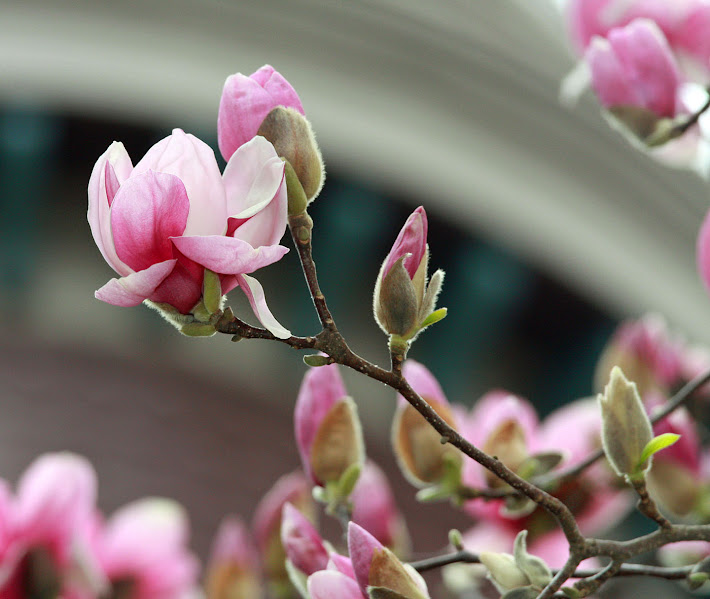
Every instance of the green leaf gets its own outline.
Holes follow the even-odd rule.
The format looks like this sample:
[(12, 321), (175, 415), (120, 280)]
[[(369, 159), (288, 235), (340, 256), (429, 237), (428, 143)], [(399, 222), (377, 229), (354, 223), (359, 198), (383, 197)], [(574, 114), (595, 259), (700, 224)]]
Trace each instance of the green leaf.
[(375, 587), (371, 586), (366, 589), (370, 598), (371, 599), (408, 599), (405, 596), (391, 589), (384, 587)]
[(424, 320), (421, 324), (419, 328), (422, 329), (433, 324), (442, 320), (447, 316), (447, 308), (441, 308), (429, 314)]
[(346, 499), (352, 492), (359, 478), (363, 466), (359, 463), (353, 463), (343, 472), (338, 482), (337, 489), (338, 498)]
[(311, 355), (307, 355), (302, 358), (305, 364), (311, 367), (319, 367), (331, 364), (332, 362), (330, 357), (318, 354)]
[(664, 433), (653, 438), (643, 449), (639, 462), (639, 467), (643, 466), (650, 457), (656, 453), (676, 443), (680, 437), (680, 435), (672, 433)]
[(422, 489), (416, 493), (416, 499), (420, 502), (430, 502), (447, 500), (451, 497), (452, 493), (451, 489), (441, 486), (433, 486)]
[(581, 596), (581, 592), (576, 589), (572, 587), (566, 586), (561, 588), (561, 590), (565, 595), (571, 599), (579, 599)]
[(221, 283), (218, 275), (214, 272), (206, 268), (204, 269), (203, 290), (203, 300), (205, 308), (209, 314), (214, 314), (219, 310), (222, 300), (222, 294)]

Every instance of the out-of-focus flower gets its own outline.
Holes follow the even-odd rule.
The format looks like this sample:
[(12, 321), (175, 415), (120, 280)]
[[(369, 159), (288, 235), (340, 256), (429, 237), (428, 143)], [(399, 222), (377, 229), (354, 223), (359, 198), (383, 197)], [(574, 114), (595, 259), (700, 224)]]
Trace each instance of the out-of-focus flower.
[(308, 578), (307, 587), (311, 599), (363, 599), (363, 595), (357, 582), (352, 578), (336, 570), (321, 570), (313, 574)]
[(186, 325), (204, 326), (221, 305), (221, 297), (236, 286), (241, 287), (260, 321), (276, 336), (283, 338), (291, 335), (273, 317), (267, 307), (261, 285), (248, 274), (280, 259), (288, 250), (278, 244), (286, 227), (286, 191), (283, 179), (284, 166), (271, 145), (262, 138), (255, 138), (235, 152), (221, 177), (212, 149), (196, 138), (177, 129), (172, 134), (152, 147), (134, 168), (123, 145), (115, 141), (99, 159), (93, 170), (88, 189), (89, 201), (88, 218), (95, 241), (107, 262), (119, 275), (96, 292), (96, 298), (118, 306), (134, 306), (148, 299), (187, 334)]
[(565, 8), (572, 41), (580, 51), (584, 50), (595, 36), (606, 37), (612, 28), (625, 26), (635, 19), (644, 18), (654, 21), (669, 40), (675, 40), (679, 29), (693, 7), (699, 4), (698, 0), (635, 0), (569, 0)]
[(659, 315), (649, 314), (637, 320), (629, 320), (622, 323), (614, 333), (604, 350), (597, 364), (594, 380), (596, 390), (601, 391), (608, 380), (613, 366), (619, 366), (629, 379), (635, 382), (644, 402), (653, 393), (667, 394), (682, 382), (685, 349), (681, 341), (672, 336), (664, 320)]
[(364, 529), (351, 521), (348, 528), (348, 547), (356, 580), (364, 596), (368, 597), (367, 588), (376, 587), (387, 589), (395, 592), (405, 599), (425, 599), (429, 597), (425, 582), (415, 570), (399, 561), (391, 551), (386, 548)]
[(316, 485), (325, 486), (329, 483), (337, 483), (349, 468), (364, 464), (364, 446), (360, 424), (355, 404), (347, 395), (337, 365), (333, 364), (310, 369), (305, 375), (301, 386), (295, 408), (294, 419), (296, 441), (304, 469)]
[(244, 597), (259, 599), (262, 595), (259, 558), (254, 542), (247, 528), (238, 517), (227, 517), (222, 520), (214, 540), (206, 573), (205, 588), (207, 599), (230, 599)]
[(296, 471), (281, 477), (263, 497), (256, 509), (253, 520), (253, 529), (264, 572), (269, 584), (271, 594), (279, 598), (296, 596), (285, 568), (286, 554), (281, 539), (281, 523), (283, 507), (286, 503), (290, 503), (311, 520), (315, 521), (315, 506), (311, 493), (309, 482), (302, 472)]
[(199, 563), (187, 547), (188, 535), (187, 515), (183, 508), (172, 500), (157, 498), (147, 498), (128, 504), (113, 514), (99, 534), (97, 545), (97, 557), (112, 588), (113, 596), (120, 596), (132, 599), (177, 599), (189, 597), (196, 592)]
[[(412, 484), (422, 487), (440, 484), (451, 471), (451, 466), (461, 465), (461, 453), (450, 445), (441, 443), (441, 435), (403, 398), (399, 396), (392, 426), (392, 442), (395, 455), (402, 472)], [(455, 429), (457, 428), (455, 418), (448, 401), (435, 378), (423, 365), (409, 359), (403, 366), (403, 374), (411, 386), (432, 408), (444, 421)]]
[(286, 503), (283, 508), (281, 528), (281, 540), (287, 557), (294, 567), (307, 576), (319, 570), (325, 569), (329, 560), (328, 551), (325, 547), (320, 535), (310, 522), (290, 503)]
[(622, 27), (611, 30), (606, 38), (595, 37), (585, 52), (585, 59), (590, 68), (592, 86), (602, 104), (628, 129), (645, 144), (651, 146), (663, 144), (673, 138), (673, 119), (684, 112), (680, 92), (683, 81), (678, 65), (665, 37), (653, 21), (641, 19)]
[(237, 73), (228, 77), (224, 85), (219, 107), (218, 122), (218, 140), (220, 151), (228, 162), (237, 149), (257, 135), (257, 131), (268, 114), (277, 106), (283, 106), (295, 110), (302, 115), (306, 115), (297, 93), (287, 80), (270, 65), (264, 65), (249, 76)]
[(388, 547), (400, 556), (407, 553), (410, 544), (405, 522), (397, 507), (387, 478), (380, 468), (372, 461), (368, 459), (350, 496), (352, 507), (351, 520), (365, 529), (384, 545)]
[[(434, 312), (437, 297), (445, 274), (442, 270), (437, 270), (432, 276), (431, 281), (427, 286), (428, 274), (427, 218), (423, 207), (419, 207), (410, 216), (401, 230), (380, 270), (375, 287), (373, 305), (375, 319), (380, 327), (386, 334), (398, 336), (406, 341), (413, 340), (422, 329), (445, 316), (445, 311)], [(430, 323), (429, 318), (436, 316)]]
[(101, 590), (100, 574), (93, 563), (84, 561), (80, 558), (89, 552), (90, 537), (95, 519), (96, 477), (93, 469), (86, 459), (70, 453), (43, 454), (30, 465), (19, 480), (15, 497), (9, 498), (4, 487), (0, 507), (3, 516), (7, 517), (2, 526), (3, 541), (2, 562), (0, 569), (0, 597), (7, 599), (21, 598), (27, 593), (52, 591), (67, 596), (97, 593)]

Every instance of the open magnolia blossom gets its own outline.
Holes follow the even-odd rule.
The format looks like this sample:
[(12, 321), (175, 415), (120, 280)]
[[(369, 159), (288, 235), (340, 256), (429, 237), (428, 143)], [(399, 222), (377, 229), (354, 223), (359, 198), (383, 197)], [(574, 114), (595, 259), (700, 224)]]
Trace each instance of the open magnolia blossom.
[(88, 219), (95, 242), (107, 262), (119, 274), (95, 293), (98, 299), (119, 306), (135, 306), (146, 300), (159, 307), (179, 325), (208, 322), (221, 305), (221, 297), (237, 286), (243, 290), (259, 320), (277, 337), (286, 338), (291, 334), (275, 320), (268, 308), (262, 286), (249, 274), (280, 259), (289, 250), (278, 244), (286, 227), (286, 192), (283, 175), (284, 167), (270, 143), (259, 137), (253, 138), (233, 154), (222, 176), (213, 153), (206, 143), (176, 128), (171, 135), (156, 144), (134, 167), (122, 143), (114, 142), (96, 163), (90, 179)]

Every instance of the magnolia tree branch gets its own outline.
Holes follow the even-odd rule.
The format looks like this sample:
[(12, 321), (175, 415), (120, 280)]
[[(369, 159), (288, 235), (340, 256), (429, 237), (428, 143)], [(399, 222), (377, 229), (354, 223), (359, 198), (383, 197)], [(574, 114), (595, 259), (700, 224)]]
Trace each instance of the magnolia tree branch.
[[(540, 478), (534, 483), (521, 478), (496, 458), (477, 448), (443, 420), (436, 412), (409, 384), (402, 374), (403, 354), (391, 351), (391, 370), (386, 370), (366, 360), (353, 352), (339, 333), (319, 286), (312, 256), (311, 237), (312, 222), (306, 213), (289, 217), (289, 223), (307, 284), (322, 326), (321, 332), (315, 336), (278, 339), (264, 329), (249, 325), (238, 319), (227, 309), (215, 327), (218, 331), (235, 336), (236, 340), (243, 338), (254, 338), (280, 341), (296, 349), (309, 349), (319, 351), (330, 357), (333, 362), (353, 369), (390, 387), (404, 397), (441, 436), (443, 441), (450, 444), (491, 472), (511, 487), (513, 492), (522, 494), (543, 508), (555, 518), (569, 544), (570, 557), (564, 567), (555, 573), (553, 579), (541, 593), (538, 599), (548, 599), (559, 596), (558, 591), (570, 577), (583, 577), (583, 592), (588, 588), (595, 590), (611, 577), (643, 575), (675, 579), (686, 575), (689, 570), (674, 568), (656, 568), (622, 563), (633, 557), (673, 542), (692, 540), (710, 541), (710, 525), (673, 525), (660, 514), (644, 488), (636, 488), (641, 499), (640, 510), (659, 524), (659, 529), (653, 533), (627, 541), (617, 541), (587, 538), (581, 534), (574, 516), (568, 507), (560, 500), (541, 488), (578, 475), (604, 455), (602, 450), (591, 455), (583, 462), (546, 479)], [(686, 384), (651, 420), (656, 423), (688, 400), (695, 391), (710, 380), (710, 372)], [(475, 556), (466, 552), (458, 552), (452, 555), (412, 564), (422, 570), (459, 561), (473, 562)], [(582, 560), (597, 556), (605, 556), (612, 559), (612, 564), (600, 570), (590, 571), (576, 570)], [(482, 491), (471, 490), (472, 496), (488, 495)]]
[[(670, 567), (662, 567), (635, 563), (633, 564), (623, 564), (613, 577), (637, 577), (641, 576), (659, 578), (670, 580), (680, 580), (685, 579), (694, 566)], [(463, 550), (412, 562), (409, 564), (421, 573), (455, 563), (461, 563), (476, 564), (481, 563), (478, 554)], [(605, 568), (598, 569), (576, 569), (570, 577), (574, 578), (589, 578), (600, 574)], [(553, 574), (557, 574), (560, 570), (553, 570)]]

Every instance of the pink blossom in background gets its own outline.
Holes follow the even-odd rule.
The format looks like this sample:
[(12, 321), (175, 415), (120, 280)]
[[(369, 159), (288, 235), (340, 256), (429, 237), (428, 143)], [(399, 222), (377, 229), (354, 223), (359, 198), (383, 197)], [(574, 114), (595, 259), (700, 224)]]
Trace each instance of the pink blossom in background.
[(406, 552), (409, 545), (408, 535), (403, 517), (397, 508), (393, 494), (386, 476), (382, 470), (369, 459), (362, 470), (356, 486), (350, 496), (352, 507), (351, 520), (365, 529), (373, 535), (377, 540), (397, 553)]
[(134, 168), (122, 143), (114, 142), (96, 163), (89, 184), (88, 218), (95, 241), (107, 262), (119, 275), (96, 292), (96, 298), (118, 306), (134, 306), (145, 300), (168, 304), (187, 315), (200, 300), (205, 267), (219, 274), (223, 294), (237, 286), (241, 286), (261, 323), (279, 337), (291, 335), (275, 321), (268, 308), (260, 284), (248, 274), (281, 258), (289, 250), (278, 244), (286, 227), (286, 191), (283, 176), (284, 167), (270, 143), (262, 138), (256, 138), (236, 152), (221, 176), (212, 149), (196, 138), (176, 128), (171, 135), (156, 144)]
[(232, 75), (226, 79), (220, 102), (218, 117), (218, 143), (225, 160), (229, 161), (236, 150), (255, 136), (264, 119), (272, 109), (278, 106), (292, 108), (305, 115), (303, 107), (297, 93), (284, 77), (269, 65), (265, 65), (247, 77), (240, 73)]
[(683, 81), (675, 58), (664, 35), (653, 21), (640, 19), (622, 27), (611, 30), (606, 38), (595, 37), (585, 52), (585, 59), (590, 68), (593, 88), (603, 106), (608, 108), (632, 106), (645, 109), (660, 117), (673, 117), (682, 110), (679, 97), (680, 87)]
[(187, 599), (196, 591), (199, 566), (197, 559), (188, 549), (188, 524), (187, 515), (183, 508), (173, 501), (166, 499), (150, 498), (136, 501), (123, 507), (111, 516), (99, 534), (97, 544), (97, 556), (103, 570), (110, 583), (129, 586), (131, 599)]
[(583, 51), (595, 36), (606, 37), (613, 28), (625, 26), (635, 19), (642, 18), (654, 21), (666, 37), (674, 43), (679, 34), (679, 29), (693, 8), (701, 4), (700, 0), (569, 0), (565, 9), (571, 38), (578, 50)]
[(18, 483), (15, 495), (9, 497), (7, 488), (3, 485), (0, 500), (1, 515), (5, 517), (2, 527), (2, 566), (0, 570), (0, 598), (5, 599), (23, 599), (23, 589), (26, 583), (23, 562), (38, 552), (44, 553), (49, 559), (50, 576), (56, 576), (62, 592), (68, 596), (85, 596), (99, 591), (92, 584), (99, 576), (98, 571), (88, 571), (94, 564), (78, 560), (81, 554), (88, 554), (95, 516), (96, 478), (93, 468), (84, 457), (69, 453), (54, 453), (41, 455), (25, 470)]
[(326, 568), (329, 559), (327, 550), (319, 533), (306, 517), (290, 503), (286, 503), (283, 507), (281, 529), (281, 540), (287, 557), (296, 568), (307, 575)]

